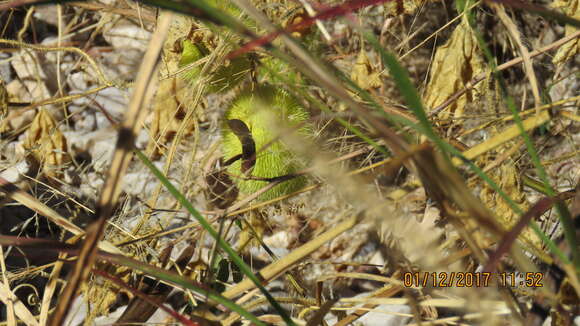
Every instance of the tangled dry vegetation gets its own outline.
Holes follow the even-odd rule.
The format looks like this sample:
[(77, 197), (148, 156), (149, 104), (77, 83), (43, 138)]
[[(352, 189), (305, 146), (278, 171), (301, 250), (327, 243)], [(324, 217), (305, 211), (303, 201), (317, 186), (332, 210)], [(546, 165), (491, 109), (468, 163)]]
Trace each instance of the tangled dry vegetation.
[[(473, 324), (498, 325), (568, 325), (578, 323), (580, 283), (578, 248), (570, 247), (580, 221), (578, 182), (580, 30), (528, 10), (495, 3), (409, 0), (393, 2), (256, 0), (206, 1), (218, 9), (212, 14), (180, 2), (144, 1), (161, 7), (189, 8), (195, 19), (126, 0), (106, 0), (35, 6), (3, 1), (0, 47), (1, 170), (0, 245), (0, 324), (55, 325), (150, 323), (202, 325), (250, 323), (316, 325), (442, 325)], [(140, 149), (199, 213), (169, 191), (131, 149)], [(536, 1), (538, 5), (580, 20), (579, 0)], [(215, 240), (201, 215), (258, 276), (265, 289), (259, 290), (224, 244)], [(250, 111), (262, 106), (281, 110), (276, 121), (229, 109), (237, 104)], [(413, 88), (405, 85), (404, 70), (420, 94), (425, 111), (413, 99)], [(255, 102), (239, 100), (241, 94), (260, 94)], [(291, 321), (269, 300), (271, 295), (291, 317)], [(220, 22), (215, 12), (237, 18)], [(398, 72), (388, 53), (405, 69)]]

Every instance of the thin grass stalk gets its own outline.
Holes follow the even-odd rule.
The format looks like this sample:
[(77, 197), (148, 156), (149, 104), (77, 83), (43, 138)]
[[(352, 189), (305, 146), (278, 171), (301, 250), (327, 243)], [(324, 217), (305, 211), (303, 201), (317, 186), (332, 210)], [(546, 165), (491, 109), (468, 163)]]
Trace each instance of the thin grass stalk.
[(273, 307), (280, 315), (288, 325), (295, 325), (294, 323), (288, 314), (264, 287), (261, 283), (261, 280), (253, 273), (251, 269), (234, 250), (219, 234), (211, 225), (192, 205), (185, 197), (163, 174), (141, 151), (136, 150), (135, 152), (138, 157), (163, 184), (166, 188), (178, 201), (185, 208), (196, 218), (199, 223), (215, 240), (218, 244), (220, 248), (226, 252), (230, 258), (240, 269), (260, 290), (262, 292)]
[[(482, 50), (490, 68), (492, 69), (492, 73), (498, 82), (502, 96), (506, 105), (511, 112), (514, 120), (519, 129), (535, 169), (543, 183), (548, 196), (555, 197), (556, 193), (551, 184), (545, 169), (540, 160), (539, 155), (530, 137), (524, 128), (522, 120), (516, 107), (514, 99), (509, 93), (505, 81), (497, 69), (496, 63), (490, 50), (482, 36), (479, 30), (475, 25), (472, 15), (468, 15), (468, 22), (475, 35), (479, 45)], [(558, 201), (555, 205), (561, 223), (564, 230), (564, 235), (566, 240), (571, 248), (578, 248), (578, 243), (576, 237), (576, 233), (570, 213), (566, 205)], [(580, 275), (580, 251), (576, 250), (572, 250), (572, 258), (577, 274)], [(559, 258), (565, 263), (569, 263), (568, 258), (564, 259), (563, 253)], [(532, 227), (535, 232), (540, 228)], [(565, 20), (564, 23), (570, 23)], [(551, 245), (548, 246), (552, 249)]]

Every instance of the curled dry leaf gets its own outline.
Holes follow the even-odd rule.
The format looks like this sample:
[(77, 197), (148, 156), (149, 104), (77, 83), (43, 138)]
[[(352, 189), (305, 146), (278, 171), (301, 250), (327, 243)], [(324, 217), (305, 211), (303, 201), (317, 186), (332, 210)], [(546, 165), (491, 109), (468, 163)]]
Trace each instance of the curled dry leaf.
[(51, 115), (46, 109), (41, 109), (36, 115), (29, 129), (25, 140), (23, 146), (29, 153), (28, 157), (32, 165), (40, 170), (41, 173), (48, 177), (59, 178), (62, 174), (62, 169), (64, 165), (70, 162), (70, 156), (67, 150), (67, 142), (65, 137), (60, 131), (56, 122)]
[[(166, 144), (172, 141), (179, 129), (186, 115), (187, 109), (179, 100), (179, 93), (183, 93), (187, 88), (176, 78), (161, 80), (158, 87), (157, 94), (155, 98), (151, 121), (151, 131), (152, 137), (157, 141), (148, 143), (148, 151), (152, 151), (153, 147), (159, 144)], [(190, 122), (186, 127), (185, 134), (193, 132), (194, 124)], [(154, 155), (158, 154), (157, 150), (163, 151), (164, 146), (157, 146)]]
[(13, 100), (13, 94), (8, 88), (4, 80), (0, 76), (0, 133), (8, 132), (10, 130), (14, 130), (13, 125), (16, 118), (10, 117), (14, 114), (11, 114), (9, 117), (10, 111), (11, 100)]
[[(568, 42), (559, 48), (552, 61), (555, 64), (560, 65), (575, 57), (580, 51), (580, 38), (572, 41)], [(580, 0), (556, 0), (552, 5), (552, 7), (557, 8), (561, 8), (566, 15), (576, 19), (580, 19)], [(565, 35), (567, 36), (573, 34), (579, 29), (570, 25), (565, 25)]]
[(31, 123), (35, 116), (35, 111), (27, 109), (26, 106), (30, 104), (30, 102), (22, 102), (21, 98), (27, 98), (29, 93), (24, 82), (18, 79), (14, 79), (9, 83), (2, 86), (6, 87), (2, 91), (5, 98), (1, 101), (6, 105), (3, 112), (4, 116), (0, 117), (0, 133), (17, 132), (14, 135), (22, 133)]
[[(175, 75), (179, 68), (179, 63), (181, 56), (181, 51), (175, 51), (175, 43), (181, 43), (180, 39), (186, 36), (190, 30), (192, 25), (192, 19), (185, 16), (176, 15), (175, 19), (170, 28), (167, 39), (164, 45), (163, 53), (164, 63), (161, 67), (160, 72), (161, 78), (155, 98), (152, 115), (150, 119), (151, 123), (151, 132), (152, 138), (156, 140), (149, 142), (147, 151), (157, 155), (164, 147), (157, 144), (166, 144), (171, 141), (178, 131), (185, 118), (188, 109), (185, 102), (191, 89), (187, 87), (187, 82)], [(193, 131), (194, 125), (191, 119), (185, 127), (184, 133), (188, 134)]]
[[(115, 302), (118, 301), (119, 293), (122, 292), (122, 288), (109, 281), (104, 281), (99, 278), (97, 278), (90, 281), (82, 286), (82, 292), (84, 293), (86, 298), (90, 298), (92, 305), (87, 320), (93, 320), (100, 316), (105, 316), (109, 314), (110, 307), (114, 306)], [(104, 265), (100, 265), (99, 269), (105, 270), (124, 282), (126, 284), (131, 281), (131, 273), (129, 268), (123, 266), (115, 267), (103, 264)]]
[(361, 50), (351, 72), (351, 79), (360, 87), (365, 90), (367, 90), (380, 87), (382, 84), (380, 76), (380, 72), (376, 71), (371, 64), (371, 63), (363, 48)]
[[(528, 210), (529, 206), (521, 184), (519, 178), (520, 173), (513, 162), (507, 162), (498, 168), (493, 170), (491, 173), (493, 179), (508, 196), (524, 211)], [(518, 221), (520, 216), (510, 208), (509, 204), (503, 200), (499, 194), (488, 185), (484, 184), (481, 194), (482, 201), (486, 204), (486, 206), (492, 208), (499, 219), (499, 222), (505, 230), (511, 229)], [(529, 244), (533, 245), (536, 249), (542, 248), (542, 242), (534, 232), (528, 227), (522, 231), (520, 236)]]
[(216, 207), (222, 209), (229, 207), (234, 202), (238, 195), (238, 189), (226, 171), (217, 170), (207, 175), (205, 179), (207, 187), (205, 194), (211, 207)]
[[(441, 104), (456, 92), (464, 88), (473, 77), (483, 72), (484, 67), (484, 63), (478, 48), (476, 38), (469, 26), (467, 20), (463, 19), (453, 32), (449, 40), (443, 45), (438, 47), (430, 71), (430, 81), (426, 92), (425, 101), (427, 106), (433, 108)], [(446, 109), (438, 114), (438, 118), (444, 120), (451, 118), (457, 118), (462, 117), (466, 103), (473, 97), (473, 91), (468, 91)]]

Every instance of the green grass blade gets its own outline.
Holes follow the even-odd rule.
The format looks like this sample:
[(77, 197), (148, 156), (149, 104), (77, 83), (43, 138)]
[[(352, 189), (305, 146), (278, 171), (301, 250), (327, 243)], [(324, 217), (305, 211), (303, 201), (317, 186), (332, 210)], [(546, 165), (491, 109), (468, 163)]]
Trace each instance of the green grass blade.
[[(420, 98), (407, 73), (401, 66), (393, 55), (384, 50), (377, 39), (371, 33), (363, 33), (369, 42), (379, 53), (384, 61), (395, 81), (397, 86), (412, 110), (420, 122), (419, 125), (422, 128), (416, 130), (421, 132), (432, 140), (443, 152), (447, 152), (459, 158), (470, 167), (470, 169), (474, 172), (505, 200), (513, 211), (520, 215), (524, 213), (520, 207), (481, 169), (470, 160), (464, 157), (461, 152), (437, 136), (433, 130), (426, 114)], [(551, 251), (565, 263), (570, 262), (556, 245), (535, 223), (531, 223), (533, 231), (541, 238)]]
[(211, 225), (192, 205), (185, 197), (163, 174), (141, 151), (136, 150), (135, 153), (139, 158), (162, 183), (171, 194), (179, 201), (182, 206), (186, 208), (189, 213), (193, 215), (200, 224), (215, 240), (220, 248), (226, 252), (230, 258), (240, 269), (260, 290), (273, 307), (280, 315), (288, 325), (295, 325), (289, 315), (262, 285), (261, 282), (251, 269), (234, 250), (219, 234)]
[[(492, 55), (490, 50), (478, 29), (470, 21), (470, 26), (475, 34), (479, 44), (488, 62), (488, 65), (492, 68), (492, 72), (500, 87), (500, 89), (506, 105), (510, 111), (523, 139), (535, 169), (543, 184), (546, 192), (550, 197), (554, 197), (556, 192), (551, 185), (548, 175), (540, 160), (539, 155), (530, 137), (524, 128), (522, 120), (516, 107), (515, 101), (508, 91), (505, 81), (497, 69), (496, 63)], [(578, 242), (576, 238), (576, 233), (570, 212), (566, 206), (558, 201), (555, 206), (563, 229), (565, 238), (571, 248), (578, 248)], [(580, 274), (580, 250), (572, 250), (572, 256), (573, 262), (578, 274)], [(569, 259), (562, 259), (563, 257), (559, 256), (565, 264)]]
[(188, 289), (208, 298), (222, 305), (230, 310), (239, 314), (255, 324), (255, 325), (266, 326), (266, 324), (261, 321), (255, 316), (240, 306), (217, 293), (208, 289), (197, 286), (188, 279), (173, 272), (166, 270), (120, 255), (101, 252), (99, 256), (104, 259), (113, 263), (131, 268), (137, 270), (161, 280), (175, 284), (183, 288)]

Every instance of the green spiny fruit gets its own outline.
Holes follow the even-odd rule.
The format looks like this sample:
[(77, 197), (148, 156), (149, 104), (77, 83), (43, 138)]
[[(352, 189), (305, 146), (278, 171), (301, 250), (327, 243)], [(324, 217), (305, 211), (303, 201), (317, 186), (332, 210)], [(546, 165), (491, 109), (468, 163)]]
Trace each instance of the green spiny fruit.
[[(239, 56), (221, 65), (213, 71), (209, 73), (210, 75), (206, 90), (213, 93), (220, 92), (225, 92), (240, 83), (251, 69), (251, 61), (245, 56)], [(187, 39), (183, 40), (183, 51), (179, 63), (179, 67), (186, 66), (203, 58), (209, 54), (209, 50), (201, 43), (194, 43)], [(202, 66), (198, 65), (183, 73), (183, 78), (189, 81), (194, 82), (200, 77)]]
[[(243, 156), (231, 164), (228, 169), (238, 187), (240, 192), (247, 194), (253, 193), (267, 185), (268, 181), (247, 179), (248, 176), (262, 178), (272, 178), (284, 176), (297, 172), (300, 167), (293, 154), (278, 136), (275, 131), (277, 126), (282, 125), (289, 128), (298, 127), (297, 132), (304, 136), (312, 134), (311, 128), (305, 123), (309, 116), (308, 112), (301, 106), (284, 90), (270, 86), (260, 86), (255, 89), (247, 89), (237, 96), (226, 113), (222, 133), (222, 144), (225, 160), (229, 160), (237, 156)], [(281, 183), (260, 196), (259, 200), (268, 200), (297, 190), (306, 184), (306, 178), (302, 176), (290, 179)], [(252, 143), (255, 148), (255, 161), (244, 161), (244, 151), (242, 147)], [(250, 135), (243, 136), (244, 131)], [(235, 124), (231, 122), (237, 122), (237, 129)]]

